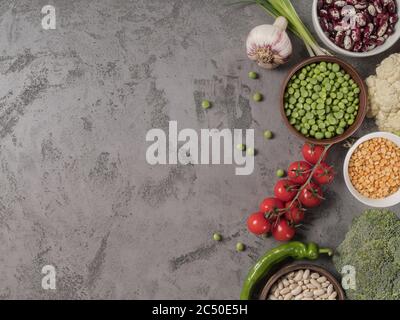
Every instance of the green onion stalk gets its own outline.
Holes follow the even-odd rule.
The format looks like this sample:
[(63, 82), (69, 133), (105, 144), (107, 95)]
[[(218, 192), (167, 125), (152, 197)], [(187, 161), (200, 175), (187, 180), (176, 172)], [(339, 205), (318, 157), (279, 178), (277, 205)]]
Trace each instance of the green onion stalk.
[(256, 4), (263, 8), (269, 14), (276, 18), (282, 16), (286, 18), (288, 22), (288, 27), (290, 31), (302, 40), (305, 44), (310, 56), (327, 55), (331, 55), (331, 53), (325, 49), (319, 46), (317, 42), (313, 36), (301, 20), (298, 15), (290, 0), (250, 0), (246, 1), (242, 1), (237, 3), (248, 4)]

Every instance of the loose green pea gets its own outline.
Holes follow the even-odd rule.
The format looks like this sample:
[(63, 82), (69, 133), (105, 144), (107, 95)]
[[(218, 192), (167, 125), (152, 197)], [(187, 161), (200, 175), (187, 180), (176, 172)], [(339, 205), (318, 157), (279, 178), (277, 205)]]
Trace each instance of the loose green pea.
[(247, 148), (246, 152), (248, 156), (254, 156), (255, 154), (255, 150), (252, 148)]
[(211, 104), (209, 100), (203, 100), (201, 106), (202, 104), (202, 108), (206, 109), (210, 108)]
[(257, 92), (255, 94), (254, 92), (253, 99), (254, 101), (258, 102), (262, 101), (263, 97), (261, 93)]
[(218, 233), (214, 233), (213, 235), (213, 239), (216, 241), (218, 241), (218, 242), (222, 240), (222, 236)]
[(276, 173), (276, 176), (280, 178), (285, 176), (285, 171), (282, 169), (278, 169)]
[(248, 77), (251, 79), (257, 79), (258, 78), (258, 74), (256, 72), (252, 71), (248, 73)]
[(271, 139), (273, 136), (272, 132), (269, 130), (265, 130), (264, 133), (264, 137), (267, 139)]
[(247, 147), (243, 144), (237, 144), (236, 146), (237, 150), (242, 151), (244, 151), (246, 148)]
[(236, 250), (239, 252), (241, 252), (245, 250), (245, 245), (243, 243), (239, 242), (236, 244)]

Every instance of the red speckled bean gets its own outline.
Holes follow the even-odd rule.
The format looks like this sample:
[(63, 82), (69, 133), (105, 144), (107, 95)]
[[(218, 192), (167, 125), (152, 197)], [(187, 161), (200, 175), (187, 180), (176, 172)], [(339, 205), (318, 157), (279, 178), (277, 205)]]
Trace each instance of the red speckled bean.
[(397, 10), (397, 5), (395, 0), (318, 0), (317, 8), (321, 27), (329, 39), (337, 45), (348, 50), (358, 52), (365, 52), (383, 44), (389, 36), (393, 34), (399, 19)]

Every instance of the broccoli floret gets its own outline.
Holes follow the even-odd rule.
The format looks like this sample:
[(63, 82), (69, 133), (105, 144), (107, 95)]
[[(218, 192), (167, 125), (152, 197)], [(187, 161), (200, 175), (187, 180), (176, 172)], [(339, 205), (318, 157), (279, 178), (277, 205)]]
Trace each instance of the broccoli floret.
[(366, 299), (373, 300), (400, 300), (400, 221), (394, 213), (387, 210), (367, 210), (360, 216), (354, 220), (351, 227), (344, 240), (337, 249), (337, 253), (333, 259), (336, 268), (340, 273), (344, 265), (349, 265), (354, 267), (356, 272), (356, 289), (350, 289), (346, 291), (348, 299), (362, 300)]

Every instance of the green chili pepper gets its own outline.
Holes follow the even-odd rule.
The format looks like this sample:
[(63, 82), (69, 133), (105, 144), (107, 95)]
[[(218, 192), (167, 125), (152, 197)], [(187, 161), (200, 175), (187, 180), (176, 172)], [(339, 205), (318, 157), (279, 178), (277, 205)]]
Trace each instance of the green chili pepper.
[(316, 260), (322, 252), (330, 256), (334, 253), (331, 249), (325, 248), (319, 248), (317, 244), (313, 243), (304, 244), (303, 242), (292, 241), (279, 246), (269, 251), (261, 257), (249, 272), (243, 285), (240, 297), (241, 300), (247, 300), (251, 299), (255, 286), (271, 269), (275, 265), (288, 258), (292, 258), (296, 260), (305, 259)]

